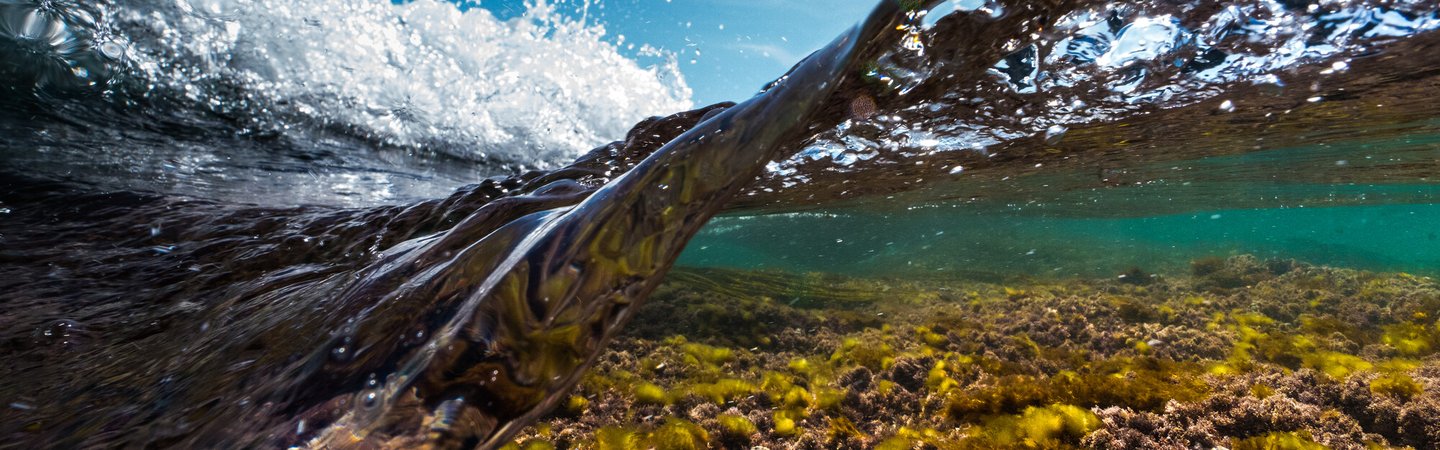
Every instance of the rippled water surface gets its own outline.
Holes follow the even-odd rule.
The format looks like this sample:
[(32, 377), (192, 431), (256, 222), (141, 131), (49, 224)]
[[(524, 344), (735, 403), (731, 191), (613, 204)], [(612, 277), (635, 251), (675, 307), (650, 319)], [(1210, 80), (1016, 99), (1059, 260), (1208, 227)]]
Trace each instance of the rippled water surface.
[[(673, 264), (682, 268), (671, 282), (719, 295), (739, 295), (837, 277), (881, 278), (909, 283), (1180, 277), (1195, 270), (1195, 262), (1242, 255), (1338, 268), (1434, 276), (1440, 265), (1440, 7), (1431, 1), (887, 1), (838, 38), (748, 99), (695, 109), (675, 55), (646, 47), (643, 65), (598, 25), (562, 13), (572, 4), (528, 3), (525, 13), (501, 21), (486, 10), (439, 2), (198, 0), (110, 2), (0, 0), (0, 323), (2, 447), (497, 447), (560, 404), (644, 300), (659, 287)], [(851, 282), (815, 299), (870, 298), (890, 288)]]

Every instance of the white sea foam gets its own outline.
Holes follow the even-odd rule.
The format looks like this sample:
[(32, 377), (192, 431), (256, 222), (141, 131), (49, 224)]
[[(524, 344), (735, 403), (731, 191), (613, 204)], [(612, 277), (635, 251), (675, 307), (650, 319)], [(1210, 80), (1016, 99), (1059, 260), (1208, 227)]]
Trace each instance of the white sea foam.
[(111, 14), (128, 62), (142, 73), (161, 95), (183, 98), (218, 112), (243, 117), (274, 129), (321, 127), (340, 129), (389, 145), (431, 149), (464, 157), (532, 167), (548, 167), (563, 163), (589, 148), (622, 137), (627, 129), (642, 118), (690, 108), (690, 93), (673, 60), (646, 68), (622, 55), (614, 44), (605, 40), (603, 27), (567, 19), (541, 0), (520, 17), (503, 22), (479, 7), (465, 12), (436, 0), (421, 0), (398, 6), (378, 0), (159, 0), (117, 4)]

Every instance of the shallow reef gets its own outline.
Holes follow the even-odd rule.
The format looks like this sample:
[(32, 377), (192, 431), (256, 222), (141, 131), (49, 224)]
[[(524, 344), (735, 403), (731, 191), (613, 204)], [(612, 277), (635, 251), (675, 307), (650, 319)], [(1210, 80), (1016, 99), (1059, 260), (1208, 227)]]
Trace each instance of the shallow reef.
[(1103, 280), (1021, 280), (999, 283), (946, 280), (867, 280), (815, 275), (680, 270), (662, 287), (561, 408), (520, 435), (507, 449), (874, 449), (1069, 448), (1118, 449), (1153, 448), (1303, 449), (1440, 448), (1440, 285), (1430, 278), (1401, 273), (1375, 273), (1236, 256), (1194, 261), (1191, 273), (1160, 277), (1137, 269)]

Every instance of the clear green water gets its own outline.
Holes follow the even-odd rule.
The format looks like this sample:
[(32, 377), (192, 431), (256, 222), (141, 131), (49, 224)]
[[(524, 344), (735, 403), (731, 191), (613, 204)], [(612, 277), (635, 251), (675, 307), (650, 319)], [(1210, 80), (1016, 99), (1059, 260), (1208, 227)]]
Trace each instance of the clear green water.
[(1162, 274), (1186, 269), (1190, 261), (1204, 257), (1244, 254), (1371, 270), (1391, 270), (1433, 274), (1440, 271), (1440, 183), (1431, 174), (1440, 164), (1440, 135), (1410, 133), (1383, 140), (1312, 145), (1182, 161), (1165, 161), (1109, 168), (1081, 166), (994, 179), (978, 174), (935, 185), (928, 190), (797, 213), (728, 216), (716, 219), (690, 244), (678, 264), (693, 267), (753, 268), (868, 276), (1007, 278), (1013, 276), (1072, 277), (1113, 276), (1133, 269)]

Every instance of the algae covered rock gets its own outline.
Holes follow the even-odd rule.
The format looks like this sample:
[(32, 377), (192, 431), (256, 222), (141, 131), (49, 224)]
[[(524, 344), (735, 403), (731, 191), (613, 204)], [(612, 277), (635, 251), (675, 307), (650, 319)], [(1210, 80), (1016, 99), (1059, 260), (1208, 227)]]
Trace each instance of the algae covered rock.
[[(742, 283), (717, 293), (712, 283), (684, 277), (668, 283), (639, 320), (646, 325), (619, 338), (576, 394), (589, 403), (546, 420), (548, 435), (532, 429), (521, 439), (543, 440), (559, 448), (829, 449), (834, 448), (913, 449), (1048, 448), (1142, 449), (1239, 448), (1266, 449), (1433, 447), (1440, 442), (1440, 361), (1436, 357), (1434, 314), (1416, 310), (1438, 298), (1435, 281), (1404, 274), (1368, 273), (1245, 257), (1196, 262), (1194, 274), (1147, 277), (1145, 285), (1120, 280), (1036, 280), (998, 284), (964, 281), (852, 280), (846, 286), (868, 286), (870, 291), (830, 303), (778, 303), (765, 296), (784, 288), (774, 272), (756, 275), (764, 282), (748, 295)], [(712, 315), (716, 305), (743, 305), (765, 313), (755, 323), (732, 327), (737, 311)], [(726, 272), (724, 281), (743, 282), (742, 273)], [(815, 281), (801, 275), (792, 282), (808, 286)]]

